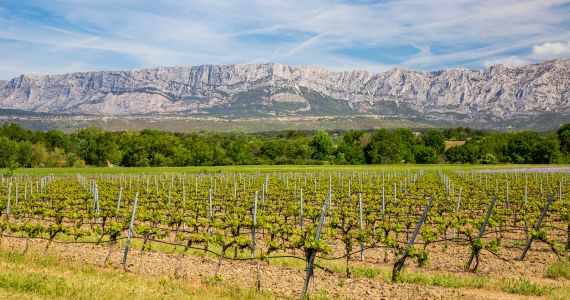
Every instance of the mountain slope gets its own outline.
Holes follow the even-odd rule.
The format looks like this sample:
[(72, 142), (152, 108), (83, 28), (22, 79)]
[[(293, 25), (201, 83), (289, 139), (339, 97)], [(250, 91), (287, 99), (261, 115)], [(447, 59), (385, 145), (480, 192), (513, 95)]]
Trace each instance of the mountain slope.
[(415, 71), (399, 68), (376, 74), (364, 71), (331, 72), (323, 69), (308, 67), (293, 67), (277, 64), (232, 65), (228, 66), (210, 65), (191, 67), (154, 68), (126, 71), (84, 72), (58, 75), (23, 75), (8, 81), (0, 81), (0, 108), (45, 113), (102, 115), (184, 115), (243, 116), (298, 115), (302, 116), (337, 115), (386, 115), (458, 122), (485, 121), (505, 121), (523, 118), (535, 118), (545, 114), (570, 115), (570, 60), (563, 59), (514, 68), (498, 65), (483, 70), (453, 69), (434, 72)]

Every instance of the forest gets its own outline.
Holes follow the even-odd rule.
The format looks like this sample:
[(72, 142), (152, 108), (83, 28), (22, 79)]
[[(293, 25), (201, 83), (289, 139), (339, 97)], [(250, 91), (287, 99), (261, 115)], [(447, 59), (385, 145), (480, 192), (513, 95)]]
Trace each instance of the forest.
[(541, 133), (529, 131), (519, 132), (491, 132), (461, 127), (415, 131), (404, 128), (336, 132), (316, 131), (291, 131), (249, 134), (240, 132), (218, 133), (211, 132), (175, 133), (153, 130), (112, 132), (94, 128), (81, 129), (72, 133), (65, 133), (59, 130), (35, 131), (24, 128), (16, 123), (5, 123), (0, 128), (0, 168), (111, 166), (137, 167), (170, 166), (272, 165), (285, 164), (306, 165), (335, 164), (428, 164), (439, 163), (462, 164), (494, 164), (498, 163), (535, 164), (570, 163), (570, 123), (563, 124), (557, 132)]

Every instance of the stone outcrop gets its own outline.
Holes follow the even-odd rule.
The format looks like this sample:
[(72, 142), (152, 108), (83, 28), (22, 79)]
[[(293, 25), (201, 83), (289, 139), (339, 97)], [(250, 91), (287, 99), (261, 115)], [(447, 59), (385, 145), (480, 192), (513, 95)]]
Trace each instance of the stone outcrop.
[(364, 71), (331, 72), (320, 68), (287, 66), (279, 64), (219, 65), (208, 65), (192, 67), (165, 67), (123, 71), (82, 72), (58, 75), (22, 75), (7, 81), (0, 81), (0, 108), (34, 112), (66, 114), (114, 115), (168, 114), (241, 116), (252, 115), (330, 115), (343, 114), (408, 116), (455, 121), (484, 120), (507, 120), (550, 113), (570, 114), (570, 59), (560, 59), (516, 68), (498, 65), (483, 70), (453, 69), (431, 72), (416, 71), (399, 68), (376, 74)]

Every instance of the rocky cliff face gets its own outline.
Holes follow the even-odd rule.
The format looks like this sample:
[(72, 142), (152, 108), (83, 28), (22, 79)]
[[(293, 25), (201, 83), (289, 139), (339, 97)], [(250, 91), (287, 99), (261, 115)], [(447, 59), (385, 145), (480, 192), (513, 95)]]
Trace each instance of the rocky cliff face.
[(482, 120), (507, 120), (522, 117), (536, 116), (547, 113), (570, 115), (570, 60), (564, 59), (515, 68), (500, 65), (481, 70), (455, 69), (432, 72), (423, 72), (397, 68), (386, 72), (375, 74), (364, 71), (331, 72), (323, 69), (307, 67), (293, 67), (277, 64), (232, 65), (228, 66), (208, 65), (193, 67), (154, 68), (126, 71), (91, 72), (41, 76), (23, 75), (8, 81), (0, 81), (0, 109), (13, 109), (34, 112), (74, 114), (117, 115), (162, 114), (245, 116), (256, 115), (337, 115), (358, 114), (385, 115), (457, 121)]

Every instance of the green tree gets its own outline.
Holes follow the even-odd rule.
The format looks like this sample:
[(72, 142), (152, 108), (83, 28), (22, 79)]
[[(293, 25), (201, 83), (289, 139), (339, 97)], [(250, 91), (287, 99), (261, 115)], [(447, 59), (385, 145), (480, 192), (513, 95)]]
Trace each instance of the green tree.
[(24, 128), (17, 123), (13, 122), (9, 122), (0, 126), (0, 136), (4, 136), (13, 141), (17, 142), (26, 141), (31, 141), (33, 134), (33, 132), (29, 130)]
[(247, 165), (255, 163), (255, 158), (247, 142), (243, 140), (238, 140), (230, 143), (226, 152), (227, 157), (232, 160), (234, 164), (239, 165)]
[(105, 132), (98, 129), (83, 129), (76, 133), (79, 141), (78, 150), (79, 148), (79, 154), (89, 165), (105, 166), (109, 163), (117, 164), (121, 162), (122, 154), (118, 146), (115, 142), (116, 136), (110, 132)]
[(121, 134), (118, 138), (119, 145), (123, 152), (123, 156), (121, 162), (121, 166), (136, 167), (146, 167), (150, 166), (150, 161), (149, 146), (146, 139), (137, 132), (126, 132)]
[(560, 145), (560, 150), (562, 153), (566, 155), (570, 154), (570, 123), (565, 123), (567, 124), (563, 124), (557, 132)]
[(444, 154), (447, 161), (453, 163), (477, 163), (481, 155), (480, 148), (477, 143), (469, 142), (463, 145), (452, 147), (446, 150)]
[(415, 162), (419, 164), (433, 164), (437, 163), (439, 159), (435, 152), (432, 148), (424, 146), (425, 145), (419, 145), (415, 147), (414, 152)]
[(173, 165), (181, 167), (182, 166), (188, 166), (192, 165), (193, 157), (192, 158), (192, 153), (186, 148), (181, 145), (180, 145), (174, 149), (172, 160)]
[(232, 165), (232, 161), (231, 159), (227, 157), (225, 149), (219, 145), (214, 145), (212, 150), (213, 150), (212, 164), (216, 166)]
[(200, 138), (197, 138), (186, 141), (186, 147), (191, 154), (192, 160), (192, 164), (198, 166), (202, 166), (213, 165), (214, 155), (214, 151), (210, 145), (205, 142)]
[(46, 165), (48, 158), (48, 152), (45, 146), (41, 143), (35, 143), (37, 144), (33, 144), (31, 158), (31, 162), (32, 167), (41, 167), (46, 166)]
[(54, 151), (50, 151), (49, 150), (47, 159), (46, 166), (51, 167), (61, 167), (65, 166), (67, 162), (67, 158), (63, 149), (57, 147), (52, 150)]
[(302, 138), (297, 138), (293, 140), (287, 140), (286, 145), (286, 152), (282, 155), (277, 163), (285, 163), (300, 164), (311, 163), (311, 159), (313, 154), (313, 148), (309, 144), (311, 139), (304, 137)]
[(342, 163), (355, 164), (361, 164), (365, 163), (365, 156), (364, 151), (361, 140), (364, 135), (364, 131), (360, 130), (355, 131), (350, 131), (346, 132), (344, 136), (342, 141), (336, 150), (336, 155), (338, 160), (342, 156)]
[(504, 156), (508, 158), (510, 162), (518, 164), (527, 163), (533, 163), (533, 154), (538, 138), (538, 134), (531, 132), (523, 132), (511, 135), (506, 144), (503, 151)]
[(265, 159), (270, 163), (275, 163), (275, 161), (278, 157), (285, 156), (287, 149), (287, 140), (267, 140), (262, 144), (260, 151), (261, 156)]
[(404, 128), (399, 128), (394, 130), (394, 133), (400, 136), (401, 139), (404, 146), (408, 149), (413, 149), (415, 144), (416, 144), (416, 139), (413, 133), (410, 129)]
[(431, 129), (421, 136), (425, 146), (430, 147), (439, 154), (443, 154), (445, 146), (445, 139), (444, 134), (442, 131), (436, 130)]
[(0, 137), (0, 167), (4, 168), (5, 167), (11, 167), (16, 163), (17, 155), (17, 143), (11, 140), (6, 137)]
[(17, 158), (18, 164), (22, 167), (31, 167), (32, 165), (31, 163), (32, 159), (33, 145), (30, 141), (24, 141), (17, 144)]
[(384, 129), (380, 129), (373, 134), (370, 141), (365, 150), (366, 158), (367, 162), (375, 164), (396, 163), (401, 163), (404, 159), (406, 152), (411, 153), (410, 149), (407, 150), (399, 134)]
[(496, 160), (496, 162), (511, 162), (510, 158), (505, 156), (504, 151), (506, 145), (513, 133), (488, 133), (480, 139), (478, 141), (480, 148), (480, 153), (491, 154)]
[(150, 162), (151, 166), (156, 167), (162, 167), (171, 166), (172, 164), (172, 160), (168, 157), (164, 155), (160, 152), (154, 152)]
[(64, 149), (68, 151), (71, 149), (70, 141), (70, 137), (61, 131), (57, 130), (50, 130), (45, 133), (45, 141), (46, 145), (49, 150), (52, 150), (57, 147), (58, 148)]
[(334, 146), (332, 140), (327, 132), (322, 130), (320, 130), (315, 133), (309, 144), (313, 150), (313, 159), (321, 160), (325, 160), (329, 159), (329, 157), (333, 152)]
[(543, 164), (556, 163), (560, 157), (560, 149), (559, 141), (556, 134), (551, 134), (549, 135), (540, 137), (540, 141), (535, 144), (532, 154), (532, 162), (534, 163)]

